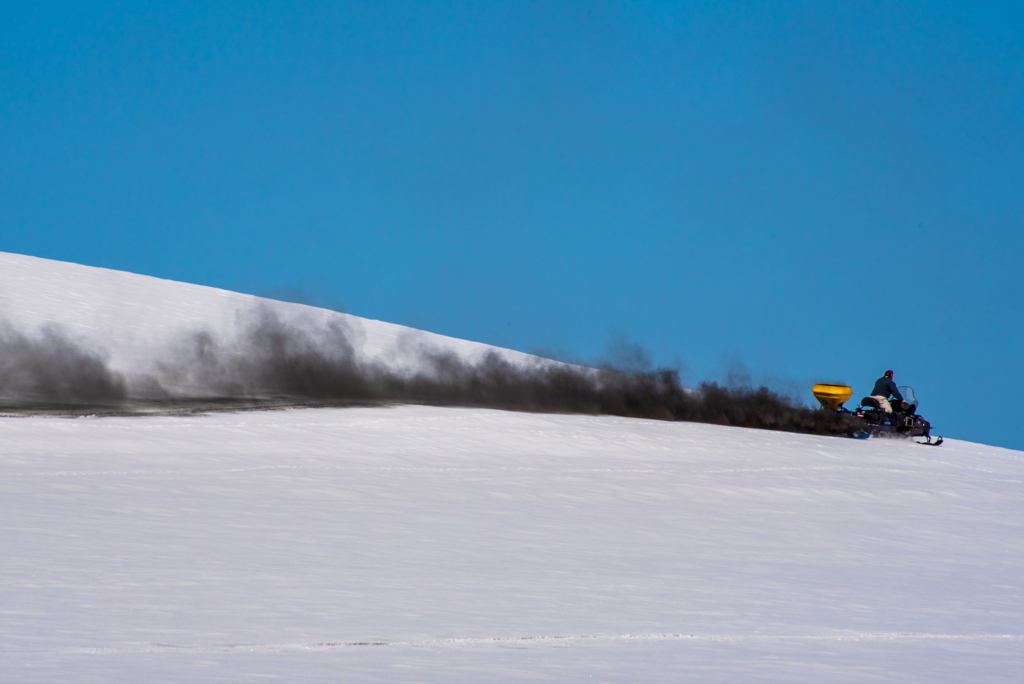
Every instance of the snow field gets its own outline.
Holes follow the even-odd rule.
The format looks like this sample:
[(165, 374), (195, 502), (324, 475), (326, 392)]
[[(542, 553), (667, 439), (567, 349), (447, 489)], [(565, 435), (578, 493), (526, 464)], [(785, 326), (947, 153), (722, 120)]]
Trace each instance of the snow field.
[(949, 440), (939, 450), (888, 440), (858, 441), (682, 423), (407, 406), (392, 408), (312, 409), (191, 416), (86, 419), (0, 418), (0, 680), (13, 682), (348, 681), (430, 682), (569, 681), (1011, 682), (1024, 670), (1024, 557), (1024, 453)]

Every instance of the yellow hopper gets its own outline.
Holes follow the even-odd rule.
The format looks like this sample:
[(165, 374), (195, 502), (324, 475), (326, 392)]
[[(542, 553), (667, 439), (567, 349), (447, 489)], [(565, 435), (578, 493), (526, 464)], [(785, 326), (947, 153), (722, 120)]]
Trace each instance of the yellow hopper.
[(850, 386), (834, 384), (820, 383), (813, 386), (812, 391), (823, 407), (833, 410), (837, 410), (840, 406), (852, 396), (853, 392)]

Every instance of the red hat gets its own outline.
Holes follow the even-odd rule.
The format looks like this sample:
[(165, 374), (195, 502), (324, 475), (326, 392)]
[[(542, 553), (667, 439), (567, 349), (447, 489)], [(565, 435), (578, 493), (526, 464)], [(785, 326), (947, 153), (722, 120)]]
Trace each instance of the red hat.
[(894, 374), (892, 370), (886, 370), (884, 376), (891, 379), (891, 377), (892, 379)]

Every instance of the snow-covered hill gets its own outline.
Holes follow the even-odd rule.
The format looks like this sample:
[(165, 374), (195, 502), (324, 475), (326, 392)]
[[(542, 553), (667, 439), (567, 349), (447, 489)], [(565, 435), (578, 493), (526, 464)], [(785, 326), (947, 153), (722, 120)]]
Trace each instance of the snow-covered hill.
[[(0, 682), (352, 681), (424, 682), (555, 681), (1015, 682), (1024, 668), (1024, 453), (951, 440), (937, 450), (902, 441), (831, 438), (677, 422), (406, 406), (391, 408), (304, 409), (183, 416), (0, 419)], [(154, 362), (153, 348), (200, 329), (231, 340), (252, 297), (32, 258), (0, 254), (0, 314), (22, 331), (56, 321), (83, 343), (108, 350), (112, 367), (131, 373)], [(361, 330), (359, 353), (396, 362), (408, 329), (287, 304), (269, 304), (286, 321), (340, 320)], [(484, 354), (484, 345), (431, 337), (461, 355)]]
[(358, 362), (379, 363), (394, 369), (406, 369), (417, 366), (422, 348), (452, 352), (471, 363), (491, 351), (512, 362), (523, 364), (537, 363), (538, 358), (521, 353), (313, 307), (277, 301), (232, 292), (129, 273), (0, 252), (0, 322), (6, 321), (22, 334), (33, 335), (48, 325), (57, 325), (77, 345), (101, 355), (111, 370), (131, 377), (144, 374), (159, 374), (158, 365), (172, 360), (197, 332), (208, 334), (213, 341), (229, 348), (237, 346), (257, 313), (269, 312), (284, 326), (315, 334), (339, 325), (354, 348)]

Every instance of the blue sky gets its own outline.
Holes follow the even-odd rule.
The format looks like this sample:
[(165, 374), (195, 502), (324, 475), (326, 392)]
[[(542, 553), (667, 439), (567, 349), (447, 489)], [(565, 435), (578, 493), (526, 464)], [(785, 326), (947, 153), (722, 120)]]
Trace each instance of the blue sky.
[(1024, 288), (1024, 3), (949, 2), (565, 2), (168, 3), (10, 4), (0, 10), (0, 249), (248, 292), (304, 297), (314, 303), (463, 338), (589, 360), (622, 336), (647, 349), (656, 364), (680, 364), (689, 383), (746, 371), (754, 381), (804, 392), (813, 380), (848, 381), (860, 397), (887, 367), (918, 391), (923, 412), (944, 435), (1024, 449)]

